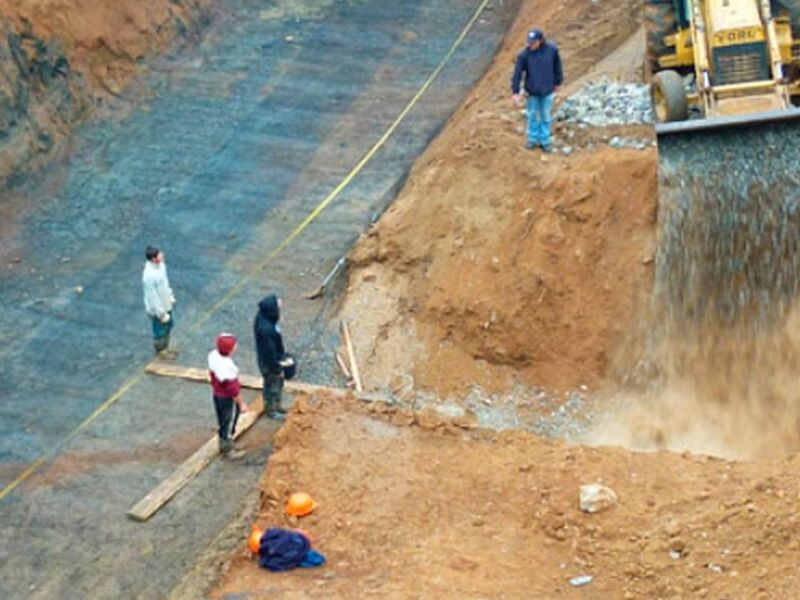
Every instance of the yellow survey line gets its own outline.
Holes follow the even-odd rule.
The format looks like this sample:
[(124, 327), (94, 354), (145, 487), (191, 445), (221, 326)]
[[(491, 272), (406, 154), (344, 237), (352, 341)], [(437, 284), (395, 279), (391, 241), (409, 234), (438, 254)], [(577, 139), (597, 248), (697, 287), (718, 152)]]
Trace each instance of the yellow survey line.
[(319, 216), (342, 192), (365, 167), (386, 143), (435, 81), (461, 45), (488, 4), (491, 0), (483, 0), (470, 20), (466, 25), (445, 56), (414, 96), (408, 103), (382, 136), (348, 174), (278, 246), (267, 255), (251, 272), (247, 274), (201, 317), (194, 327), (198, 327), (204, 323), (241, 290), (251, 277), (253, 272), (262, 269), (273, 260)]
[[(228, 302), (245, 286), (257, 271), (262, 269), (271, 262), (315, 220), (330, 205), (366, 166), (394, 133), (435, 81), (460, 47), (491, 0), (482, 0), (475, 12), (442, 60), (382, 136), (348, 174), (309, 214), (288, 236), (259, 263), (247, 273), (217, 302), (192, 325), (189, 331), (195, 331)], [(33, 475), (44, 464), (56, 455), (83, 430), (115, 403), (145, 376), (143, 372), (126, 381), (121, 387), (63, 439), (30, 465), (13, 481), (0, 491), (0, 502), (17, 487)]]

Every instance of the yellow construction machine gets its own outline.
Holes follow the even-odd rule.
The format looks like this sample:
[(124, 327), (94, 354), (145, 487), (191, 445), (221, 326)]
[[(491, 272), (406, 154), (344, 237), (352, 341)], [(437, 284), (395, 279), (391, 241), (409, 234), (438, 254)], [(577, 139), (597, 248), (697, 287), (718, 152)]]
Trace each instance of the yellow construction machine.
[(800, 0), (646, 0), (648, 51), (647, 66), (651, 76), (652, 96), (657, 133), (661, 134), (796, 118), (800, 118), (800, 111), (795, 106), (800, 98)]
[[(664, 310), (666, 327), (709, 323), (728, 326), (739, 323), (750, 334), (766, 323), (779, 324), (787, 310), (800, 300), (800, 107), (800, 0), (646, 0), (647, 59), (656, 125), (659, 170), (658, 227), (654, 293)], [(687, 328), (681, 334), (700, 336), (700, 328)]]

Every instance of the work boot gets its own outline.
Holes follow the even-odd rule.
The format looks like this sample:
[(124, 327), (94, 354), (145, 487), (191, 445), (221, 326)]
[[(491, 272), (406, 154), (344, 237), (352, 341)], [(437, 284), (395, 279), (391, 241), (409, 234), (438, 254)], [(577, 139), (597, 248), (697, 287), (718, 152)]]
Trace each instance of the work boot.
[(223, 459), (231, 461), (237, 461), (243, 459), (246, 455), (246, 451), (236, 448), (227, 452), (222, 453)]
[(224, 439), (220, 438), (219, 443), (219, 449), (221, 454), (224, 459), (233, 461), (238, 460), (244, 457), (246, 453), (236, 447), (232, 439)]
[(268, 402), (266, 408), (265, 412), (268, 418), (278, 421), (285, 421), (287, 411), (280, 403), (273, 400)]
[(271, 403), (270, 403), (265, 411), (268, 418), (278, 421), (285, 421), (286, 417), (286, 410), (279, 406), (277, 407)]
[(161, 360), (170, 361), (175, 360), (179, 355), (179, 351), (175, 349), (165, 349), (157, 352), (157, 358)]

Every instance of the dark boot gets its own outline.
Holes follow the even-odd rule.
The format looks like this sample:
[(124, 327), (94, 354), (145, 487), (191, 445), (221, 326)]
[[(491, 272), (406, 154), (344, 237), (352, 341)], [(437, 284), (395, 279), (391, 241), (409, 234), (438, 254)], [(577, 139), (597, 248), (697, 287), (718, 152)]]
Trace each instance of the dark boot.
[(219, 449), (223, 458), (227, 460), (238, 460), (244, 457), (246, 453), (236, 447), (233, 440), (220, 438), (219, 443)]
[(281, 422), (285, 421), (286, 417), (285, 411), (275, 410), (270, 411), (267, 415), (270, 419)]
[(154, 341), (154, 351), (156, 356), (158, 356), (167, 349), (168, 345), (168, 339), (163, 337), (161, 338), (156, 338)]

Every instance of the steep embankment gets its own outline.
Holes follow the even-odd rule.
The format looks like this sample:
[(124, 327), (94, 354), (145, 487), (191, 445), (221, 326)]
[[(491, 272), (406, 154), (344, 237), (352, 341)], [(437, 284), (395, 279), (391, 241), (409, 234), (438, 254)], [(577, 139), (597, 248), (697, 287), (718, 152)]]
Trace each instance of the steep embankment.
[(185, 34), (197, 28), (203, 20), (204, 9), (212, 0), (0, 0), (0, 117), (0, 186), (12, 176), (31, 171), (58, 146), (80, 120), (91, 113), (97, 99), (120, 92), (144, 59), (160, 49), (177, 34)]
[(620, 150), (592, 142), (590, 132), (577, 131), (568, 154), (546, 156), (522, 150), (524, 118), (510, 103), (509, 77), (525, 31), (535, 23), (560, 45), (569, 84), (589, 72), (595, 63), (628, 40), (637, 29), (639, 2), (628, 0), (614, 5), (573, 1), (556, 4), (531, 0), (522, 5), (520, 16), (490, 72), (416, 166), (400, 198), (377, 225), (365, 235), (354, 252), (350, 288), (343, 312), (355, 321), (354, 334), (368, 385), (382, 386), (402, 374), (412, 373), (417, 386), (443, 394), (462, 394), (474, 383), (496, 390), (507, 388), (517, 378), (529, 385), (560, 389), (595, 383), (609, 370), (616, 348), (650, 284), (656, 193), (656, 163), (654, 150)]

